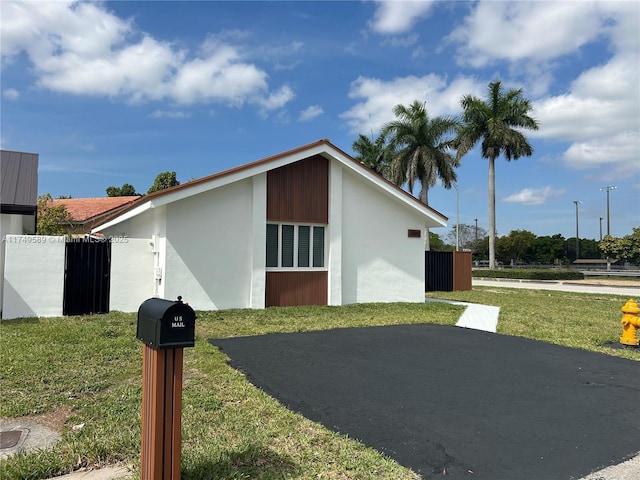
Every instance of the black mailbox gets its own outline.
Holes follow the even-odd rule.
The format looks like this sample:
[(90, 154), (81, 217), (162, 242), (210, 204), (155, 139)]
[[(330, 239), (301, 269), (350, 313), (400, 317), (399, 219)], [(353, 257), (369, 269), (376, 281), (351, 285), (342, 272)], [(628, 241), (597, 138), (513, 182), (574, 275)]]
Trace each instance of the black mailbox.
[(178, 301), (174, 301), (158, 298), (150, 298), (142, 303), (138, 311), (137, 338), (144, 343), (156, 349), (191, 347), (195, 346), (195, 312), (190, 306), (182, 302), (182, 298), (178, 297)]

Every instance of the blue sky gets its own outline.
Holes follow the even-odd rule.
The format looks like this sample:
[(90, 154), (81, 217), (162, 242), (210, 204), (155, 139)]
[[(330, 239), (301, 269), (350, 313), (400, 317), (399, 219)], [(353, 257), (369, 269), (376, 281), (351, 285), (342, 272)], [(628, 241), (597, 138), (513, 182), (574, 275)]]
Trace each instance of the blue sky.
[[(145, 193), (158, 172), (175, 170), (181, 183), (275, 154), (324, 138), (349, 153), (358, 133), (375, 136), (384, 123), (393, 119), (392, 106), (424, 100), (431, 116), (460, 114), (460, 98), (467, 93), (485, 98), (488, 83), (500, 78), (507, 88), (522, 88), (535, 107), (532, 114), (540, 123), (540, 131), (528, 134), (535, 154), (510, 163), (501, 157), (496, 163), (497, 228), (499, 236), (517, 228), (541, 235), (575, 236), (575, 200), (579, 200), (580, 237), (599, 239), (600, 217), (606, 235), (606, 195), (601, 187), (616, 186), (610, 193), (611, 234), (624, 237), (640, 222), (640, 2), (498, 2), (365, 1), (361, 2), (16, 2), (4, 0), (0, 4), (2, 68), (1, 87), (1, 148), (40, 153), (39, 192), (78, 197), (104, 196), (106, 187), (129, 183)], [(460, 222), (487, 228), (487, 163), (475, 149), (463, 159), (458, 171)], [(456, 223), (456, 191), (436, 186), (429, 191), (429, 204)]]

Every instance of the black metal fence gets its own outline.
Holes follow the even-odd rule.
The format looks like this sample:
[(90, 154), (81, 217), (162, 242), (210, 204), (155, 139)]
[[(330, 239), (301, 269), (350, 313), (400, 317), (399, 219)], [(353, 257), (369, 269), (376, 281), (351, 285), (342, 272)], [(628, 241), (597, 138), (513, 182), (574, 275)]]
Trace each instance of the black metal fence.
[(472, 269), (471, 252), (445, 252), (425, 251), (425, 291), (448, 291), (471, 290)]
[(65, 268), (63, 310), (63, 315), (78, 315), (100, 313), (107, 313), (109, 309), (111, 246), (110, 241), (86, 237), (88, 238), (70, 239), (65, 243)]

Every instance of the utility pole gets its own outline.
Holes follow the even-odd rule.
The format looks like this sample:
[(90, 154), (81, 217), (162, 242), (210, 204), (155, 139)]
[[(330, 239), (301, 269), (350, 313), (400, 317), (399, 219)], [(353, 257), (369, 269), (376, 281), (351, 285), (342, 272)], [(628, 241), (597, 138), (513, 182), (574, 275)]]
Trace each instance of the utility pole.
[(478, 238), (478, 218), (475, 218), (475, 241), (477, 244)]
[(601, 190), (599, 191), (605, 191), (606, 189), (606, 202), (607, 222), (607, 235), (610, 235), (610, 197), (609, 195), (610, 191), (617, 188), (617, 186), (607, 186), (599, 189)]
[(456, 190), (456, 252), (460, 251), (459, 250), (459, 187), (457, 183), (457, 182), (453, 184)]
[(600, 241), (602, 241), (602, 223), (603, 217), (599, 217), (599, 225)]
[(579, 226), (578, 221), (579, 223), (578, 216), (578, 205), (582, 203), (578, 200), (574, 200), (573, 203), (575, 204), (576, 212), (576, 260), (578, 260), (579, 256)]

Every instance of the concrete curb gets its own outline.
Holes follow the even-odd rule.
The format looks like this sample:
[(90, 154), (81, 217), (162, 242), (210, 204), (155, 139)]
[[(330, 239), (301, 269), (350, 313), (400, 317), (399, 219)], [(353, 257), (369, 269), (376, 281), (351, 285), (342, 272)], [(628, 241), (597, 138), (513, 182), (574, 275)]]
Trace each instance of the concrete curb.
[(619, 464), (607, 467), (599, 471), (591, 473), (591, 474), (578, 480), (635, 480), (640, 478), (640, 452), (636, 456), (626, 461)]

